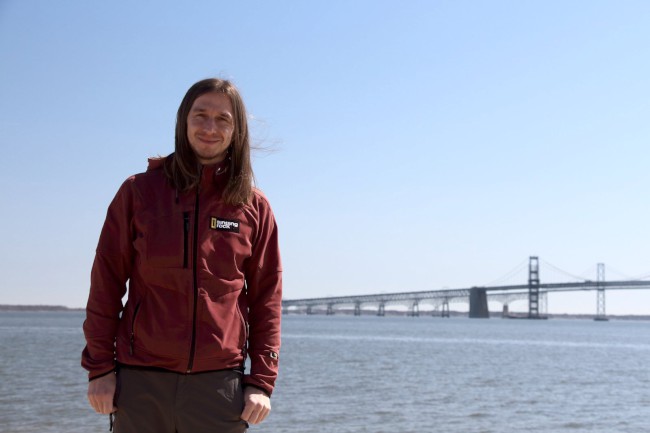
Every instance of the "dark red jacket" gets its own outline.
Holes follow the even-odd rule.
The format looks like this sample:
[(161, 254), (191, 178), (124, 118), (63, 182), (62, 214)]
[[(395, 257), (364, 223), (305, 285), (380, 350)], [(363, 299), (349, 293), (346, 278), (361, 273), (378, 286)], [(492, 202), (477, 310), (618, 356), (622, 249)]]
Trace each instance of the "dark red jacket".
[[(147, 172), (132, 176), (124, 182), (110, 206), (101, 234), (91, 275), (91, 285), (84, 328), (87, 344), (82, 355), (82, 366), (88, 370), (90, 379), (107, 373), (115, 368), (115, 361), (124, 365), (155, 367), (182, 373), (194, 373), (242, 366), (246, 357), (250, 357), (251, 371), (244, 378), (244, 383), (257, 386), (271, 394), (277, 376), (281, 314), (281, 263), (279, 253), (277, 228), (269, 203), (259, 191), (255, 190), (250, 204), (243, 206), (226, 205), (221, 199), (221, 193), (227, 181), (223, 166), (204, 166), (199, 189), (181, 195), (170, 186), (163, 173), (161, 160), (150, 160)], [(122, 301), (128, 280), (128, 300), (123, 308)]]

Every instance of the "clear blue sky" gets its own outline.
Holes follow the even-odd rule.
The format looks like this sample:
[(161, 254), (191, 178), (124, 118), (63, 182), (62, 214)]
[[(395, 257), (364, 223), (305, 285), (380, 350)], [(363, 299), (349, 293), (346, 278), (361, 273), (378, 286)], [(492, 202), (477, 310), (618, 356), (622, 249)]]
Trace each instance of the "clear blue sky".
[[(259, 153), (254, 161), (258, 184), (271, 201), (280, 227), (285, 273), (285, 298), (453, 288), (490, 284), (533, 255), (567, 272), (595, 280), (598, 261), (607, 264), (607, 280), (650, 275), (649, 172), (650, 102), (650, 1), (392, 1), (228, 2), (4, 0), (0, 2), (0, 98), (2, 209), (0, 216), (0, 303), (85, 305), (94, 250), (108, 204), (126, 176), (145, 170), (147, 157), (172, 152), (175, 110), (188, 87), (199, 79), (215, 75), (233, 79), (242, 91), (251, 116), (255, 142), (274, 151)], [(650, 313), (650, 292), (607, 293), (607, 313)], [(549, 299), (549, 312), (596, 312), (596, 294), (592, 292), (578, 295), (555, 295)], [(541, 282), (571, 280), (543, 263)], [(527, 276), (522, 272), (504, 283), (523, 283)]]

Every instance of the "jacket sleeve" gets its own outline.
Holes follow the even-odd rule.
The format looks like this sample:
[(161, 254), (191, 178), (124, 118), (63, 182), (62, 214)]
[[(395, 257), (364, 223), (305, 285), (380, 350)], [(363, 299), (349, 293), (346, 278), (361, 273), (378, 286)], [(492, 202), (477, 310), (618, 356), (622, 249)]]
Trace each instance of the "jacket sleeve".
[(249, 325), (248, 352), (250, 359), (250, 373), (244, 376), (244, 384), (254, 386), (263, 390), (271, 396), (278, 373), (278, 363), (280, 344), (280, 335), (282, 308), (281, 302), (282, 292), (282, 270), (279, 249), (277, 228), (273, 214), (268, 204), (263, 198), (259, 198), (260, 203), (257, 235), (253, 245), (253, 252), (246, 267), (246, 286), (249, 311), (248, 317)]
[(134, 253), (132, 224), (133, 206), (133, 187), (131, 178), (122, 185), (109, 207), (101, 233), (91, 273), (90, 291), (86, 309), (86, 319), (82, 325), (87, 343), (82, 353), (81, 364), (89, 373), (90, 381), (115, 369), (115, 341), (122, 308), (122, 298), (126, 292), (126, 284), (131, 274)]

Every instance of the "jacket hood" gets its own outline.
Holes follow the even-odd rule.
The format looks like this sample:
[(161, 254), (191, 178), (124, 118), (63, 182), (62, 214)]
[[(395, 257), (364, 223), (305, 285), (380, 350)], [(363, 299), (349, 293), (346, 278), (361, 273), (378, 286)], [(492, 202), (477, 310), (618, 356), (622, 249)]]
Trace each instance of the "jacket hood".
[(148, 162), (147, 171), (154, 170), (163, 167), (166, 157), (151, 157), (153, 158), (148, 158)]

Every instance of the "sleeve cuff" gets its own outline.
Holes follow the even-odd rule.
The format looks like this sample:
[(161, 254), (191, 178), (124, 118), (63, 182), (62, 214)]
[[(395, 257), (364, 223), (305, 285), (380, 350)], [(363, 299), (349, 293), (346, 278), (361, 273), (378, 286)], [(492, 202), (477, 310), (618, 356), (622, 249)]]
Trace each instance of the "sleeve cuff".
[(102, 377), (107, 376), (107, 375), (115, 372), (115, 369), (114, 369), (109, 370), (109, 371), (92, 376), (89, 375), (89, 382)]
[(253, 384), (244, 383), (243, 386), (245, 388), (254, 388), (259, 390), (263, 392), (270, 398), (271, 396), (268, 392), (268, 391), (259, 386), (257, 386)]
[(261, 384), (253, 379), (252, 379), (250, 375), (245, 375), (244, 377), (242, 386), (245, 388), (248, 387), (253, 387), (262, 391), (269, 397), (271, 397), (274, 388), (265, 384)]

